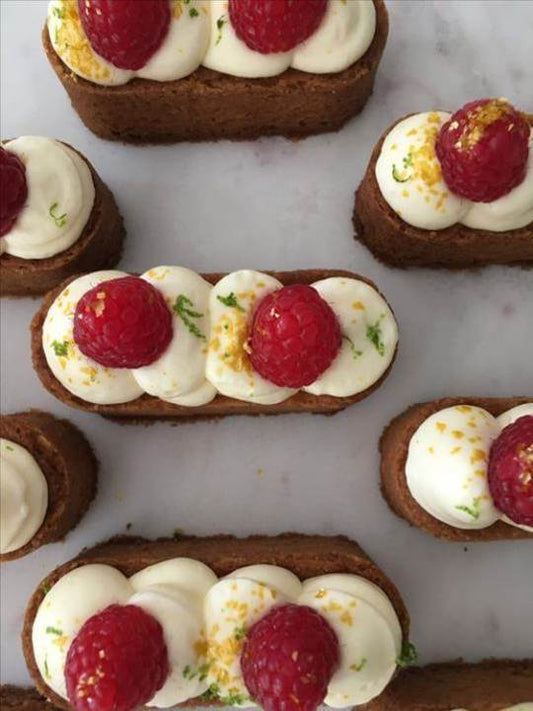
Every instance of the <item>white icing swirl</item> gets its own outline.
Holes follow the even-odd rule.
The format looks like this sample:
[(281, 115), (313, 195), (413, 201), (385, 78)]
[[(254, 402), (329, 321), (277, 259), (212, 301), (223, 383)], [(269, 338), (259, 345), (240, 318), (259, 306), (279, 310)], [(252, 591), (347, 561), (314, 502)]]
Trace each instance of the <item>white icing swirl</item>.
[(87, 164), (74, 150), (51, 138), (32, 136), (24, 136), (5, 143), (5, 149), (17, 155), (25, 166), (28, 195), (27, 201), (12, 228), (0, 241), (5, 253), (24, 259), (42, 259), (49, 258), (66, 250), (79, 239), (87, 223), (94, 204), (95, 190), (90, 170)]
[(502, 414), (498, 419), (482, 408), (468, 405), (458, 405), (438, 411), (426, 419), (417, 429), (410, 441), (405, 469), (409, 491), (418, 504), (434, 518), (455, 528), (479, 530), (490, 526), (499, 520), (533, 533), (533, 528), (515, 523), (496, 509), (490, 491), (487, 476), (487, 468), (491, 446), (504, 427), (525, 415), (533, 415), (533, 403), (527, 403)]
[(71, 282), (56, 298), (48, 312), (43, 325), (43, 349), (49, 368), (55, 376), (69, 392), (89, 402), (100, 404), (110, 404), (128, 402), (141, 396), (144, 392), (129, 369), (112, 369), (103, 367), (81, 353), (74, 340), (74, 317), (77, 304), (84, 294), (102, 282), (126, 276), (126, 273), (116, 270), (108, 270), (91, 273), (78, 278)]
[[(162, 266), (150, 270), (141, 276), (161, 291), (173, 313), (173, 338), (167, 350), (151, 365), (134, 370), (105, 368), (81, 353), (73, 339), (73, 319), (77, 303), (88, 290), (99, 283), (126, 275), (118, 271), (97, 272), (75, 279), (53, 302), (44, 321), (42, 343), (47, 362), (54, 375), (67, 390), (86, 401), (98, 404), (114, 404), (134, 400), (145, 392), (177, 405), (195, 407), (211, 401), (217, 393), (248, 402), (270, 405), (289, 399), (297, 390), (279, 387), (267, 381), (254, 371), (248, 357), (248, 341), (253, 312), (262, 298), (283, 286), (279, 281), (264, 273), (243, 269), (225, 276), (213, 287), (197, 274), (182, 267)], [(332, 277), (312, 285), (331, 307), (338, 318), (343, 334), (343, 344), (330, 368), (304, 391), (317, 395), (327, 394), (337, 397), (348, 397), (365, 390), (380, 379), (392, 362), (398, 341), (398, 328), (392, 312), (381, 295), (365, 282), (347, 277)]]
[(6, 554), (18, 550), (28, 543), (35, 535), (44, 521), (48, 504), (48, 484), (40, 466), (28, 450), (15, 442), (1, 438), (0, 446), (0, 554)]
[(373, 0), (359, 0), (347, 2), (340, 0), (330, 0), (323, 20), (314, 34), (295, 49), (291, 65), (295, 69), (316, 74), (341, 72), (359, 60), (370, 46), (374, 37), (376, 28), (376, 12)]
[(147, 706), (166, 708), (196, 698), (214, 684), (221, 700), (242, 707), (256, 706), (249, 697), (240, 668), (240, 657), (247, 629), (274, 606), (290, 602), (312, 607), (325, 617), (338, 636), (340, 651), (340, 664), (330, 682), (325, 703), (335, 708), (365, 703), (381, 693), (392, 677), (402, 645), (402, 632), (396, 612), (385, 592), (364, 577), (347, 574), (326, 575), (308, 580), (303, 583), (288, 570), (273, 565), (255, 565), (239, 569), (219, 581), (208, 567), (195, 560), (176, 558), (148, 567), (128, 579), (112, 567), (101, 565), (87, 565), (67, 573), (49, 591), (39, 607), (32, 630), (32, 643), (37, 666), (47, 685), (61, 697), (66, 698), (64, 670), (69, 647), (85, 621), (111, 604), (136, 604), (156, 618), (162, 626), (169, 657), (169, 674), (164, 684)]
[(372, 42), (376, 27), (376, 13), (373, 0), (329, 0), (325, 15), (314, 34), (290, 52), (265, 54), (252, 50), (236, 35), (231, 23), (228, 0), (189, 0), (186, 5), (179, 0), (171, 0), (171, 21), (169, 30), (160, 47), (141, 70), (133, 71), (120, 69), (97, 54), (88, 42), (79, 19), (75, 0), (51, 0), (48, 11), (48, 28), (51, 42), (60, 59), (76, 74), (94, 83), (106, 86), (122, 85), (136, 77), (160, 81), (176, 80), (191, 74), (201, 65), (229, 75), (250, 78), (275, 76), (284, 72), (291, 66), (299, 70), (318, 74), (339, 72), (345, 70), (363, 56)]
[(193, 402), (198, 405), (211, 401), (216, 395), (215, 388), (206, 380), (205, 369), (208, 345), (210, 337), (209, 302), (211, 285), (193, 271), (180, 267), (171, 267), (163, 266), (148, 271), (141, 277), (161, 291), (173, 313), (173, 338), (168, 348), (155, 363), (132, 371), (135, 380), (145, 392), (178, 405), (182, 403)]
[[(212, 326), (212, 337), (210, 342), (205, 375), (221, 394), (244, 401), (269, 405), (281, 402), (292, 396), (297, 390), (280, 387), (266, 380), (253, 370), (246, 351), (250, 324), (255, 308), (265, 296), (281, 288), (282, 284), (276, 279), (263, 273), (249, 270), (241, 270), (229, 274), (220, 280), (213, 288), (210, 300), (210, 310)], [(231, 295), (235, 300), (235, 305), (229, 305)]]
[(458, 223), (473, 229), (502, 232), (523, 228), (533, 223), (533, 129), (530, 135), (530, 146), (525, 179), (507, 194), (490, 203), (476, 203), (453, 194), (444, 182), (439, 162), (434, 149), (435, 141), (441, 127), (452, 115), (445, 112), (433, 112), (416, 114), (401, 121), (393, 127), (385, 139), (375, 167), (375, 174), (382, 196), (395, 213), (406, 223), (425, 230), (441, 230)]
[(167, 34), (161, 45), (144, 66), (137, 71), (120, 69), (96, 53), (89, 43), (81, 24), (77, 7), (77, 0), (50, 0), (47, 23), (50, 39), (54, 50), (70, 70), (84, 79), (103, 86), (116, 86), (125, 84), (136, 77), (158, 81), (168, 81), (180, 79), (195, 71), (200, 65), (207, 49), (209, 38), (209, 0), (189, 0), (186, 6), (179, 0), (171, 0), (171, 19)]

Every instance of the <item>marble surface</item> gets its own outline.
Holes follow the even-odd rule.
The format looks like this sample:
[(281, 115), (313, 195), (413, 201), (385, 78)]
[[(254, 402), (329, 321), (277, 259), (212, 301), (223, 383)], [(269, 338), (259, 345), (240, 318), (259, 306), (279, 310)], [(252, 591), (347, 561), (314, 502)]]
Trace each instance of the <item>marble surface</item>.
[(353, 241), (350, 219), (354, 190), (362, 175), (370, 150), (385, 127), (405, 112), (441, 107), (453, 109), (480, 95), (507, 96), (523, 109), (533, 112), (530, 42), (533, 35), (533, 1), (399, 0), (390, 3), (391, 33), (374, 95), (363, 114), (340, 132), (295, 143), (276, 138), (241, 144), (226, 143), (144, 148), (101, 142), (82, 126), (46, 61), (38, 39), (47, 4), (41, 0), (1, 0), (2, 135), (42, 134), (63, 138), (88, 155), (117, 196), (129, 233), (122, 267), (140, 271), (161, 263), (180, 263), (199, 270), (224, 271), (242, 267), (264, 268), (335, 267), (353, 269), (377, 281), (396, 311), (401, 329), (400, 355), (389, 379), (371, 398), (332, 418), (292, 416), (151, 427), (120, 426), (64, 407), (43, 390), (30, 365), (28, 325), (38, 303), (30, 300), (1, 301), (1, 406), (4, 413), (36, 406), (70, 418), (86, 432), (102, 461), (99, 493), (88, 515), (66, 541), (1, 568), (1, 681), (23, 683), (28, 680), (19, 642), (25, 602), (44, 574), (86, 546), (131, 527), (131, 533), (162, 537), (178, 527), (189, 533), (272, 533), (290, 530), (327, 534), (344, 533), (358, 540), (400, 587), (412, 615), (413, 635), (423, 663), (460, 656), (474, 661), (488, 655), (518, 657), (531, 652), (533, 601), (531, 594), (532, 542), (468, 545), (446, 544), (409, 527), (389, 512), (378, 491), (378, 435), (391, 417), (414, 401), (450, 394), (508, 395), (533, 393), (532, 271), (495, 267), (476, 272), (392, 271), (378, 264), (365, 249)]

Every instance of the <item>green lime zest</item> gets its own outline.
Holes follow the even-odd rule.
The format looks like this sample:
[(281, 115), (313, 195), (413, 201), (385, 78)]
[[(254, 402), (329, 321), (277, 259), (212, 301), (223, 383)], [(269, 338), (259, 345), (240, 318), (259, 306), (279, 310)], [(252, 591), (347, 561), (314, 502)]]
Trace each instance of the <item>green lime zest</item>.
[(55, 340), (51, 344), (53, 349), (56, 356), (61, 357), (68, 357), (68, 341), (59, 342)]
[(353, 671), (359, 672), (363, 670), (367, 664), (368, 661), (366, 657), (365, 658), (364, 656), (359, 664), (355, 664), (350, 667)]
[(179, 294), (172, 308), (177, 315), (183, 322), (191, 334), (200, 339), (206, 341), (206, 336), (201, 331), (198, 326), (194, 321), (194, 319), (199, 319), (204, 317), (204, 314), (193, 310), (193, 302), (188, 297), (183, 294)]
[(45, 632), (48, 634), (53, 634), (59, 636), (63, 636), (63, 632), (57, 628), (51, 626), (47, 626), (49, 627), (46, 627)]
[(350, 348), (352, 354), (353, 360), (357, 360), (363, 353), (363, 351), (357, 350), (351, 338), (344, 334), (341, 338), (347, 342)]
[(245, 309), (240, 305), (234, 292), (230, 292), (230, 294), (226, 296), (217, 295), (217, 300), (226, 306), (234, 308), (242, 312), (245, 312)]
[(234, 636), (237, 641), (241, 641), (245, 638), (247, 634), (247, 630), (245, 626), (239, 626), (241, 627), (236, 627), (234, 631)]
[(54, 202), (50, 207), (49, 211), (49, 215), (54, 221), (57, 227), (61, 228), (66, 224), (67, 220), (67, 212), (60, 215), (55, 214), (58, 207), (58, 203)]
[(415, 645), (410, 642), (404, 642), (402, 645), (401, 653), (396, 659), (396, 664), (400, 667), (404, 668), (413, 665), (417, 661), (418, 657), (418, 653), (416, 649)]
[(225, 24), (226, 24), (226, 20), (224, 15), (223, 15), (218, 18), (216, 22), (216, 26), (218, 31), (217, 40), (216, 38), (215, 46), (216, 46), (221, 42), (222, 38), (222, 30)]
[(382, 335), (381, 322), (384, 317), (383, 313), (378, 320), (374, 324), (370, 324), (367, 326), (366, 335), (367, 339), (372, 343), (378, 352), (380, 356), (384, 356), (385, 349), (385, 345), (382, 339)]
[(473, 500), (472, 506), (465, 505), (461, 505), (455, 506), (455, 509), (466, 513), (472, 517), (476, 522), (480, 517), (481, 513), (480, 509), (481, 505), (481, 497), (475, 497)]
[(397, 164), (393, 164), (392, 171), (392, 175), (395, 181), (401, 183), (409, 182), (413, 176), (409, 174), (409, 168), (413, 168), (413, 159), (412, 154), (413, 153), (409, 152), (406, 157), (402, 158), (403, 168), (401, 172), (396, 165)]
[(220, 690), (218, 684), (212, 683), (205, 692), (201, 695), (200, 699), (203, 701), (208, 701), (219, 700), (219, 694)]

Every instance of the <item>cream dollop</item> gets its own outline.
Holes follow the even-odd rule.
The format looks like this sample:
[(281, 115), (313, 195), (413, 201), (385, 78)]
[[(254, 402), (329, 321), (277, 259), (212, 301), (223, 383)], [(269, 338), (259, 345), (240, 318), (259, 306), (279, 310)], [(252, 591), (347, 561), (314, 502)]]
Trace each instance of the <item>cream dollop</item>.
[(137, 77), (163, 82), (182, 78), (191, 74), (201, 65), (229, 75), (249, 78), (277, 76), (291, 67), (305, 72), (320, 73), (333, 73), (345, 70), (363, 56), (372, 42), (376, 27), (376, 13), (373, 0), (329, 0), (324, 18), (312, 36), (289, 52), (265, 54), (251, 50), (236, 34), (231, 24), (228, 0), (190, 0), (186, 4), (178, 0), (171, 0), (171, 21), (169, 30), (161, 46), (143, 68), (136, 71), (120, 69), (101, 57), (92, 49), (81, 24), (75, 0), (51, 0), (48, 11), (48, 31), (54, 50), (71, 71), (89, 81), (106, 86), (122, 85)]
[(23, 136), (6, 143), (5, 148), (19, 157), (25, 166), (28, 195), (27, 201), (12, 228), (1, 241), (3, 249), (7, 254), (24, 259), (43, 259), (52, 257), (66, 250), (79, 239), (87, 223), (94, 204), (95, 190), (90, 169), (81, 156), (69, 147), (51, 138), (32, 136)]
[(125, 369), (112, 369), (103, 367), (81, 353), (74, 340), (74, 317), (77, 304), (84, 294), (100, 283), (113, 279), (127, 276), (126, 273), (116, 270), (107, 270), (85, 275), (74, 280), (56, 297), (49, 310), (43, 323), (42, 336), (43, 350), (49, 367), (54, 375), (68, 391), (88, 402), (103, 404), (108, 404), (128, 402), (143, 395), (143, 390), (134, 377), (132, 371)]
[(209, 346), (206, 367), (206, 377), (221, 394), (244, 401), (270, 405), (284, 401), (293, 395), (297, 390), (280, 387), (266, 380), (253, 370), (246, 350), (252, 316), (257, 305), (267, 295), (281, 288), (282, 284), (276, 279), (263, 273), (249, 270), (241, 270), (229, 274), (221, 279), (213, 288), (210, 299), (210, 307), (212, 335)]
[[(211, 401), (217, 393), (240, 400), (267, 405), (279, 403), (294, 395), (295, 389), (280, 387), (263, 379), (251, 366), (248, 343), (254, 310), (266, 295), (282, 287), (281, 283), (269, 275), (251, 270), (232, 272), (212, 286), (199, 275), (183, 267), (161, 266), (144, 273), (142, 277), (162, 292), (173, 315), (173, 338), (167, 350), (153, 364), (134, 370), (104, 368), (81, 353), (73, 339), (73, 321), (77, 303), (86, 292), (100, 282), (126, 275), (118, 271), (95, 272), (72, 281), (50, 306), (43, 325), (43, 349), (50, 369), (67, 390), (86, 401), (101, 404), (111, 404), (132, 401), (144, 392), (177, 405), (195, 407)], [(393, 360), (398, 340), (398, 328), (392, 311), (377, 290), (362, 280), (345, 277), (333, 277), (311, 284), (330, 306), (338, 318), (343, 336), (342, 346), (330, 368), (304, 390), (313, 394), (348, 397), (365, 390), (382, 377)]]
[(334, 708), (365, 703), (381, 693), (394, 673), (402, 645), (402, 632), (396, 612), (385, 592), (366, 578), (349, 574), (325, 575), (302, 582), (285, 568), (269, 565), (254, 565), (239, 569), (219, 580), (211, 570), (200, 562), (184, 558), (176, 558), (145, 568), (128, 579), (114, 568), (104, 565), (87, 565), (69, 572), (54, 584), (41, 603), (34, 621), (32, 639), (35, 658), (40, 672), (49, 687), (60, 696), (66, 698), (64, 671), (69, 646), (86, 620), (111, 604), (132, 604), (140, 606), (159, 621), (162, 626), (169, 659), (169, 674), (164, 685), (147, 705), (165, 708), (196, 698), (209, 688), (215, 689), (221, 702), (241, 707), (256, 706), (250, 698), (241, 673), (240, 658), (247, 629), (275, 606), (288, 603), (308, 605), (324, 616), (338, 636), (341, 657), (339, 667), (331, 679), (325, 703)]
[(439, 111), (413, 115), (401, 121), (393, 127), (384, 140), (375, 168), (375, 174), (382, 196), (395, 213), (405, 222), (416, 227), (427, 230), (441, 230), (459, 223), (474, 229), (501, 232), (523, 228), (533, 222), (533, 129), (530, 135), (530, 147), (526, 174), (524, 180), (506, 195), (490, 203), (476, 203), (455, 195), (449, 189), (444, 181), (439, 161), (435, 151), (435, 141), (442, 125), (450, 118), (451, 114)]
[(312, 285), (320, 295), (331, 307), (338, 319), (343, 336), (341, 349), (331, 366), (313, 383), (303, 389), (311, 394), (318, 395), (327, 394), (340, 397), (350, 396), (363, 391), (379, 380), (390, 366), (394, 358), (399, 337), (397, 323), (390, 307), (376, 289), (363, 281), (349, 278), (334, 277), (316, 282)]
[(50, 39), (54, 50), (69, 69), (77, 75), (93, 83), (105, 86), (116, 86), (125, 84), (136, 77), (158, 81), (168, 81), (180, 79), (194, 72), (200, 65), (207, 49), (210, 31), (209, 22), (209, 0), (190, 0), (186, 5), (179, 0), (171, 0), (171, 19), (167, 34), (161, 45), (144, 66), (137, 71), (120, 69), (96, 53), (89, 43), (82, 26), (77, 6), (77, 0), (51, 0), (49, 4), (47, 22)]
[(510, 424), (523, 415), (533, 414), (533, 402), (512, 409), (496, 418), (482, 408), (468, 405), (458, 405), (438, 411), (426, 419), (418, 428), (410, 440), (405, 468), (407, 483), (410, 493), (420, 506), (436, 519), (458, 529), (483, 529), (500, 520), (533, 533), (533, 528), (515, 523), (498, 511), (491, 496), (487, 476), (487, 468), (491, 446), (506, 425)]
[(27, 449), (13, 441), (1, 438), (0, 446), (0, 553), (5, 554), (18, 550), (28, 543), (35, 535), (44, 521), (48, 504), (48, 485), (41, 468), (33, 456)]
[(314, 34), (300, 45), (295, 48), (291, 65), (295, 69), (316, 74), (339, 72), (345, 70), (363, 56), (371, 44), (376, 31), (376, 12), (373, 0), (352, 0), (348, 3), (341, 0), (330, 0), (324, 19)]
[(211, 285), (195, 272), (181, 267), (161, 266), (144, 273), (141, 277), (160, 290), (168, 304), (173, 316), (173, 338), (168, 348), (154, 363), (132, 371), (133, 376), (141, 388), (147, 393), (178, 405), (192, 401), (197, 405), (211, 401), (216, 396), (216, 389), (207, 381), (205, 373), (208, 345), (210, 338), (209, 304)]

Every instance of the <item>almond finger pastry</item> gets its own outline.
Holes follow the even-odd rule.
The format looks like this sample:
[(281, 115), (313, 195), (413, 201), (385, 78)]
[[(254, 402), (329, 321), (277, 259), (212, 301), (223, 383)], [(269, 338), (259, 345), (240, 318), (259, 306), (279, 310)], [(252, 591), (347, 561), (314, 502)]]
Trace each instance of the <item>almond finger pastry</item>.
[(393, 420), (380, 438), (382, 491), (392, 509), (410, 523), (440, 538), (459, 541), (473, 541), (533, 538), (533, 398), (450, 398), (414, 405)]
[(343, 538), (287, 534), (277, 537), (254, 536), (243, 540), (225, 536), (151, 541), (123, 536), (86, 551), (48, 576), (29, 602), (22, 636), (27, 663), (39, 691), (61, 708), (79, 711), (132, 710), (142, 706), (165, 708), (181, 705), (234, 705), (245, 708), (259, 706), (267, 710), (313, 711), (323, 703), (334, 708), (369, 702), (380, 695), (400, 667), (413, 659), (414, 647), (408, 642), (409, 620), (397, 589), (353, 541)]
[(68, 421), (58, 419), (45, 412), (32, 410), (25, 412), (0, 416), (0, 492), (1, 506), (0, 529), (0, 561), (4, 562), (25, 556), (43, 545), (61, 540), (68, 532), (76, 526), (87, 510), (96, 493), (98, 463), (90, 445), (80, 431)]
[(472, 101), (454, 113), (435, 111), (414, 114), (400, 120), (387, 131), (374, 150), (365, 175), (356, 193), (354, 220), (356, 238), (369, 248), (377, 258), (392, 266), (401, 267), (419, 266), (456, 268), (495, 264), (524, 264), (533, 262), (533, 118), (516, 109), (508, 100), (499, 98)]
[(32, 296), (41, 294), (56, 286), (69, 276), (90, 269), (112, 267), (119, 261), (125, 232), (122, 219), (112, 194), (85, 157), (68, 145), (55, 139), (38, 136), (24, 136), (1, 143), (0, 152), (0, 295)]
[(387, 375), (397, 352), (398, 332), (396, 320), (386, 301), (371, 282), (350, 272), (317, 270), (276, 273), (241, 270), (225, 275), (200, 275), (184, 267), (160, 266), (136, 276), (117, 271), (96, 272), (76, 278), (48, 295), (32, 324), (34, 365), (44, 385), (65, 403), (100, 414), (137, 419), (298, 412), (336, 412), (369, 395)]
[(128, 142), (166, 142), (229, 139), (253, 139), (263, 135), (302, 136), (336, 130), (362, 110), (373, 90), (375, 77), (388, 35), (388, 13), (383, 0), (144, 0), (51, 0), (42, 39), (49, 62), (70, 97), (73, 107), (89, 129), (103, 138)]

